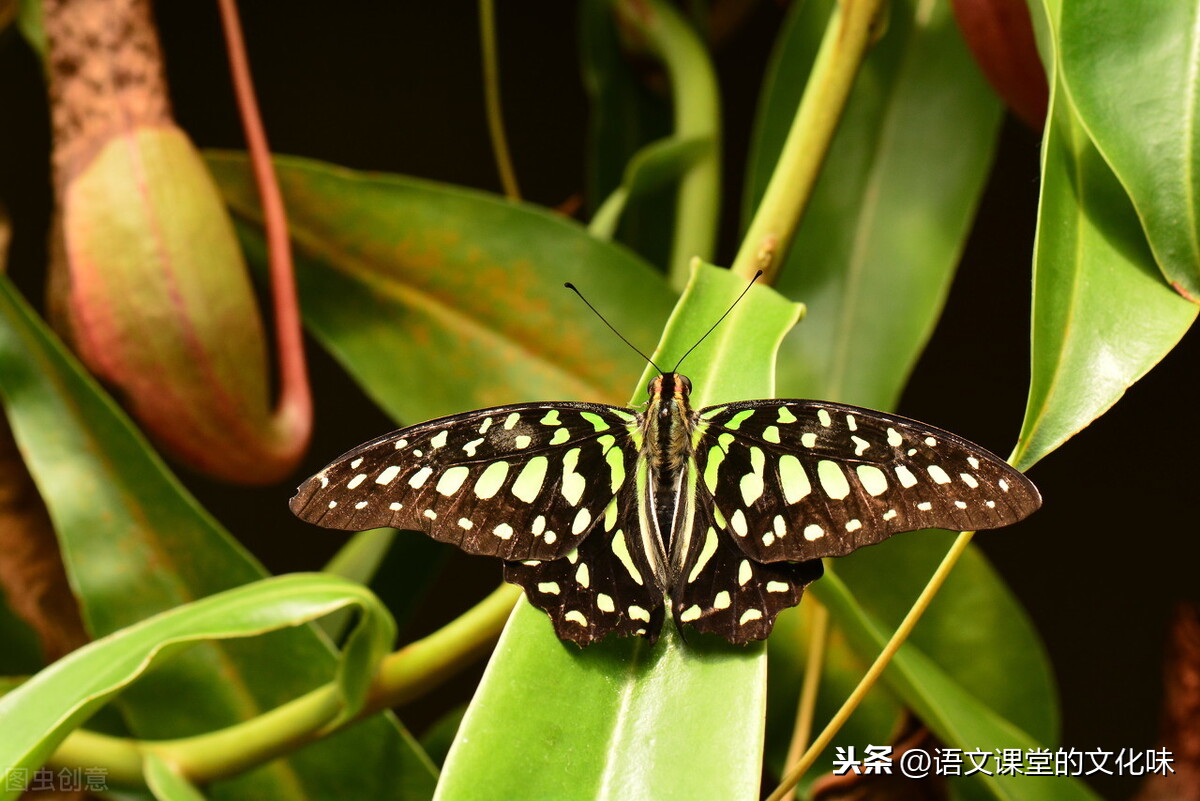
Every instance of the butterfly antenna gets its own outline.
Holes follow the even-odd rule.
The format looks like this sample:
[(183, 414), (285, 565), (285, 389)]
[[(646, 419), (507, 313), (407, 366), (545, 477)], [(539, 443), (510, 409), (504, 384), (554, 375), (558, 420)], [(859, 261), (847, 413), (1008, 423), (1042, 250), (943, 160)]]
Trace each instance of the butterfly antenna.
[(693, 351), (707, 338), (728, 315), (747, 293), (753, 285), (756, 280), (763, 274), (763, 270), (758, 270), (741, 293), (724, 313), (693, 346), (686, 351), (674, 367), (672, 372), (676, 372), (687, 357)]
[(644, 359), (661, 374), (663, 373), (660, 367), (649, 357), (639, 349), (623, 335), (592, 305), (572, 283), (566, 282), (564, 286), (572, 291), (592, 310), (595, 315), (627, 345)]

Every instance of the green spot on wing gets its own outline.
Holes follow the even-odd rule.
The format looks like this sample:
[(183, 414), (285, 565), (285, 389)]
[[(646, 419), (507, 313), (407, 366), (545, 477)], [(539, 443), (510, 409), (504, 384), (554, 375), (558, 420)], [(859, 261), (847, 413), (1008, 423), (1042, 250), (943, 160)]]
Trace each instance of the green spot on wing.
[(725, 456), (725, 451), (719, 447), (714, 447), (710, 449), (709, 458), (705, 467), (704, 476), (704, 481), (710, 492), (716, 493), (719, 467)]
[(784, 492), (785, 501), (790, 504), (795, 503), (811, 493), (811, 485), (807, 474), (798, 458), (790, 454), (785, 454), (779, 458), (778, 467), (781, 485)]
[(633, 561), (628, 549), (623, 530), (618, 530), (613, 539), (612, 544), (613, 552), (618, 559), (636, 583), (640, 585), (644, 584), (643, 579), (641, 575)]
[(581, 417), (588, 422), (591, 423), (596, 432), (601, 432), (609, 429), (611, 427), (603, 418), (596, 414), (591, 412), (582, 412)]
[(545, 478), (548, 466), (548, 459), (544, 456), (536, 456), (528, 461), (511, 487), (512, 495), (530, 504), (537, 497)]
[(624, 482), (626, 473), (624, 462), (624, 455), (619, 448), (611, 447), (605, 451), (605, 459), (611, 471), (611, 489), (615, 494)]
[(730, 430), (738, 430), (742, 424), (744, 422), (754, 414), (755, 410), (753, 409), (746, 409), (734, 415), (724, 426), (726, 428)]

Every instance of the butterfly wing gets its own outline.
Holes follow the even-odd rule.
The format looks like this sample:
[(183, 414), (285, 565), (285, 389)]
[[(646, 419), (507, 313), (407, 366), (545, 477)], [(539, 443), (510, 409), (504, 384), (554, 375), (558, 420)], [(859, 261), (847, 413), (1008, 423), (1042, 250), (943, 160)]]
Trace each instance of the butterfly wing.
[(967, 530), (998, 528), (1019, 521), (1037, 509), (1042, 501), (1035, 487), (1021, 473), (990, 452), (951, 433), (902, 417), (841, 404), (796, 400), (767, 400), (734, 403), (699, 411), (696, 463), (699, 494), (712, 499), (714, 521), (730, 533), (739, 550), (756, 562), (804, 561), (846, 554), (900, 532), (928, 528)]
[(630, 476), (626, 457), (636, 420), (634, 413), (617, 407), (580, 403), (535, 403), (493, 408), (438, 419), (393, 432), (350, 451), (303, 483), (289, 506), (302, 519), (321, 526), (355, 531), (383, 526), (419, 530), (470, 553), (499, 557), (509, 561), (558, 559), (576, 548), (603, 519), (605, 511)]
[(553, 622), (558, 637), (584, 646), (612, 634), (645, 636), (652, 642), (658, 638), (663, 618), (664, 591), (649, 560), (644, 532), (649, 530), (645, 504), (647, 473), (644, 460), (631, 448), (626, 453), (626, 474), (635, 477), (631, 489), (614, 497), (606, 508), (600, 525), (574, 550), (557, 560), (506, 562), (505, 580), (523, 587), (530, 602), (547, 612)]
[(697, 468), (693, 465), (686, 480), (690, 484), (686, 497), (693, 499), (690, 508), (686, 508), (676, 524), (675, 545), (680, 566), (675, 570), (671, 596), (672, 611), (677, 624), (689, 624), (700, 632), (718, 634), (736, 645), (767, 638), (779, 612), (800, 602), (804, 588), (824, 574), (820, 559), (796, 563), (783, 561), (763, 563), (747, 556), (725, 524), (718, 522), (708, 490), (699, 485)]

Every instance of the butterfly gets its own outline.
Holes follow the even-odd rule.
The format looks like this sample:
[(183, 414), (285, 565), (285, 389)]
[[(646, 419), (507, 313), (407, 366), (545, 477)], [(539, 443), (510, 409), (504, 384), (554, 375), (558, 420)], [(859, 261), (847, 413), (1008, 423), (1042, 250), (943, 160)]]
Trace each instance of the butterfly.
[(298, 517), (320, 526), (354, 531), (383, 526), (418, 530), (470, 553), (503, 559), (505, 580), (522, 586), (529, 600), (548, 614), (559, 638), (584, 646), (612, 635), (639, 635), (656, 640), (668, 608), (675, 622), (741, 645), (768, 637), (779, 611), (799, 603), (804, 588), (823, 574), (821, 558), (841, 556), (901, 532), (927, 528), (990, 529), (1013, 524), (1040, 508), (1040, 493), (1024, 475), (987, 450), (953, 434), (904, 417), (841, 404), (809, 400), (748, 400), (694, 410), (690, 405), (691, 381), (671, 370), (651, 380), (644, 410), (580, 402), (525, 403), (467, 412), (400, 429), (349, 451), (303, 483), (289, 506)]

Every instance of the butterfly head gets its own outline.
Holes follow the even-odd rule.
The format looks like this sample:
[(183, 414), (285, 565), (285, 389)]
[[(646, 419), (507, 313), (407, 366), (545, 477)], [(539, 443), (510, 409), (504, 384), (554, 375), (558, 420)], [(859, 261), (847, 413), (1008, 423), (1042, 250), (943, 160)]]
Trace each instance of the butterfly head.
[(673, 371), (663, 373), (653, 378), (648, 385), (647, 390), (652, 405), (660, 410), (660, 414), (665, 416), (669, 415), (672, 409), (687, 408), (692, 386), (690, 379), (684, 375)]

